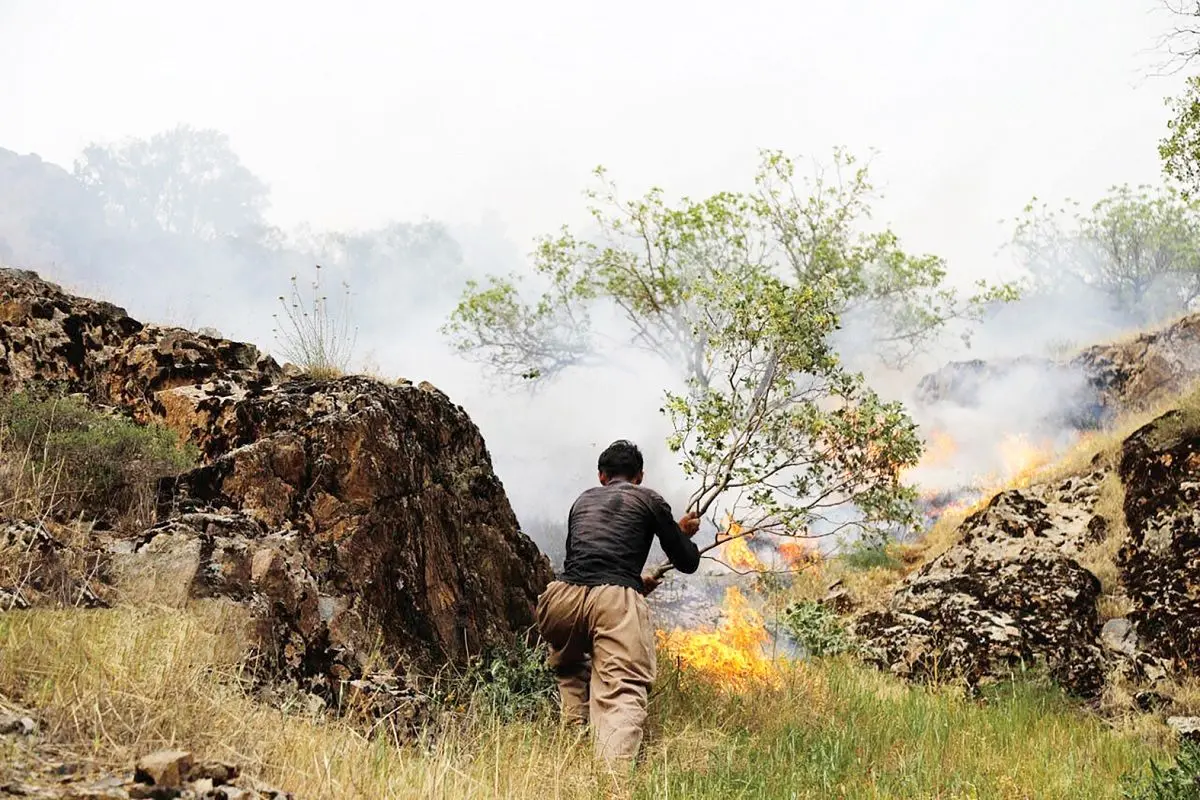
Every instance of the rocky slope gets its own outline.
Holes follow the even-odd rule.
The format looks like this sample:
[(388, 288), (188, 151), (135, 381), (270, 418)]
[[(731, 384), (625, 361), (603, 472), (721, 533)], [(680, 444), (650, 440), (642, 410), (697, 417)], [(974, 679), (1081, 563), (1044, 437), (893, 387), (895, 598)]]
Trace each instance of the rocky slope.
[[(34, 384), (53, 384), (144, 422), (162, 422), (196, 444), (204, 456), (200, 467), (160, 486), (159, 522), (144, 533), (97, 532), (92, 540), (114, 582), (163, 603), (223, 595), (256, 608), (262, 648), (277, 672), (332, 700), (349, 686), (379, 688), (365, 672), (369, 652), (380, 646), (386, 661), (426, 669), (513, 641), (532, 626), (534, 599), (551, 577), (550, 564), (519, 528), (479, 432), (463, 411), (430, 385), (390, 385), (355, 377), (323, 382), (294, 378), (251, 345), (137, 322), (116, 306), (70, 295), (28, 272), (0, 269), (0, 390), (11, 391)], [(38, 540), (42, 570), (62, 557), (52, 524), (15, 527)], [(395, 680), (381, 682), (394, 693)]]
[[(1027, 666), (1043, 665), (1061, 685), (1079, 696), (1094, 698), (1117, 681), (1142, 687), (1141, 697), (1153, 697), (1158, 682), (1200, 671), (1200, 528), (1196, 511), (1200, 481), (1200, 414), (1173, 410), (1126, 437), (1111, 465), (1098, 457), (1091, 473), (1000, 493), (961, 524), (955, 544), (909, 576), (897, 587), (884, 608), (858, 612), (852, 627), (877, 664), (909, 678), (962, 678), (971, 684), (1006, 677)], [(1125, 617), (1101, 618), (1101, 582), (1084, 564), (1096, 564), (1095, 549), (1111, 537), (1121, 538), (1115, 569), (1119, 585), (1107, 587), (1111, 594), (1125, 598), (1129, 611)], [(1098, 507), (1105, 480), (1125, 499), (1115, 511)]]
[(1094, 345), (1065, 360), (1034, 357), (953, 362), (924, 377), (917, 386), (916, 402), (927, 407), (946, 406), (977, 407), (987, 404), (992, 397), (1017, 394), (1046, 427), (1056, 430), (1065, 427), (1087, 429), (1096, 427), (1119, 411), (1147, 408), (1178, 393), (1200, 377), (1200, 313), (1182, 318), (1162, 329), (1136, 335), (1124, 341)]

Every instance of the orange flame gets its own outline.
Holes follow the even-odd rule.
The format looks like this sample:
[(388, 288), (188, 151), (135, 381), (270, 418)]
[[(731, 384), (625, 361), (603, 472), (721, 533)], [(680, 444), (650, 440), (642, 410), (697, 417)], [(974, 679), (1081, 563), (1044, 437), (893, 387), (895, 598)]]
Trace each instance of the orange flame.
[(778, 551), (780, 555), (791, 568), (798, 569), (819, 565), (823, 559), (818, 549), (807, 544), (797, 541), (784, 541), (779, 544)]
[(717, 534), (717, 540), (725, 543), (721, 546), (724, 562), (735, 569), (744, 570), (763, 570), (763, 565), (750, 549), (747, 540), (754, 534), (745, 534), (741, 524), (726, 516), (726, 530)]
[(899, 476), (903, 481), (912, 477), (913, 473), (921, 470), (946, 466), (957, 453), (959, 448), (958, 444), (951, 435), (939, 429), (933, 429), (930, 433), (920, 460), (916, 464), (900, 469)]
[(1007, 479), (1017, 483), (1029, 478), (1053, 459), (1055, 450), (1047, 443), (1039, 445), (1032, 443), (1023, 435), (1007, 435), (999, 442), (998, 449)]
[(733, 568), (743, 570), (760, 570), (764, 567), (749, 547), (745, 537), (731, 539), (723, 545), (724, 561)]
[(949, 461), (958, 452), (958, 444), (951, 436), (943, 431), (935, 429), (931, 432), (924, 452), (918, 466), (930, 467), (942, 465)]
[(743, 691), (755, 684), (778, 685), (780, 678), (774, 662), (765, 655), (764, 646), (770, 639), (761, 617), (737, 587), (729, 587), (726, 591), (723, 606), (723, 618), (717, 630), (684, 631), (676, 628), (670, 634), (658, 630), (657, 636), (660, 646), (676, 657), (683, 666), (690, 668), (719, 684), (722, 689), (733, 692)]

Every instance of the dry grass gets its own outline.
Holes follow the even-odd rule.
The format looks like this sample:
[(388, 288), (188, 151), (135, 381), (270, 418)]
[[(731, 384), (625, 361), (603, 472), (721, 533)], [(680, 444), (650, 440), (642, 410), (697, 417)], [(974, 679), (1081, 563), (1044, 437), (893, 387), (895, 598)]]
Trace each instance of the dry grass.
[(1112, 468), (1116, 466), (1123, 441), (1135, 431), (1170, 411), (1182, 411), (1185, 419), (1200, 420), (1200, 381), (1194, 382), (1178, 393), (1160, 400), (1146, 408), (1121, 414), (1108, 428), (1082, 435), (1076, 445), (1042, 473), (1042, 479), (1055, 480), (1085, 473), (1097, 468)]
[(1098, 578), (1101, 584), (1101, 595), (1098, 602), (1098, 609), (1102, 620), (1124, 617), (1132, 610), (1132, 601), (1125, 595), (1117, 562), (1118, 552), (1126, 540), (1128, 532), (1123, 509), (1124, 487), (1116, 473), (1109, 470), (1105, 475), (1100, 486), (1100, 492), (1094, 512), (1106, 521), (1107, 528), (1103, 539), (1085, 549), (1078, 561)]
[(1019, 685), (997, 688), (985, 703), (953, 691), (908, 687), (890, 676), (835, 659), (781, 669), (779, 686), (730, 694), (664, 662), (652, 702), (646, 763), (632, 776), (614, 776), (592, 762), (588, 742), (549, 718), (504, 723), (477, 711), (445, 717), (422, 743), (400, 745), (383, 734), (369, 737), (343, 723), (300, 711), (287, 713), (248, 700), (238, 684), (245, 618), (229, 605), (203, 604), (184, 610), (130, 609), (0, 614), (0, 694), (37, 711), (50, 739), (100, 763), (125, 768), (138, 753), (155, 746), (182, 746), (206, 757), (235, 760), (262, 779), (305, 798), (628, 798), (673, 797), (906, 798), (911, 797), (1116, 798), (1118, 777), (1165, 753), (1128, 735), (1116, 735), (1047, 688)]

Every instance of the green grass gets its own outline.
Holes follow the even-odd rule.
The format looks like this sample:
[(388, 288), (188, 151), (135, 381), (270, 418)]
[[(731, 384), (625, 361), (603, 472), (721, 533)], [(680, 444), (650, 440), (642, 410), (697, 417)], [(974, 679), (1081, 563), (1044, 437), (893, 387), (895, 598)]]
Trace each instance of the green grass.
[(174, 431), (160, 425), (143, 426), (123, 417), (96, 410), (82, 398), (40, 389), (0, 395), (0, 505), (4, 512), (33, 517), (45, 516), (66, 519), (82, 516), (112, 525), (126, 520), (134, 527), (150, 520), (156, 479), (187, 470), (197, 462), (198, 450), (191, 444), (182, 442)]
[(664, 656), (653, 698), (645, 761), (631, 777), (613, 776), (592, 762), (587, 741), (559, 726), (550, 712), (504, 721), (476, 702), (459, 712), (447, 710), (422, 743), (398, 744), (381, 731), (369, 736), (340, 721), (265, 707), (243, 695), (236, 680), (245, 627), (237, 609), (209, 603), (185, 611), (121, 608), (102, 611), (36, 611), (0, 615), (0, 696), (37, 711), (52, 741), (119, 768), (151, 746), (178, 745), (217, 758), (234, 758), (263, 779), (305, 798), (729, 798), (1118, 798), (1121, 775), (1145, 770), (1150, 758), (1169, 760), (1170, 751), (1114, 731), (1048, 687), (1028, 683), (995, 688), (984, 699), (970, 698), (951, 688), (917, 688), (844, 659), (824, 659), (783, 669), (779, 685), (731, 695), (698, 674), (679, 670)]

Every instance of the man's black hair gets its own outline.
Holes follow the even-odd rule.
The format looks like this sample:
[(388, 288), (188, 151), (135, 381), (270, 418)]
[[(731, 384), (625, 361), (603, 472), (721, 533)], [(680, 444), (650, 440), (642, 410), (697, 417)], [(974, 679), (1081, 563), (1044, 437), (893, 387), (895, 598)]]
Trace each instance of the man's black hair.
[(633, 479), (643, 470), (644, 462), (642, 454), (635, 444), (627, 440), (622, 439), (612, 443), (602, 452), (598, 460), (598, 470), (611, 478), (620, 478)]

